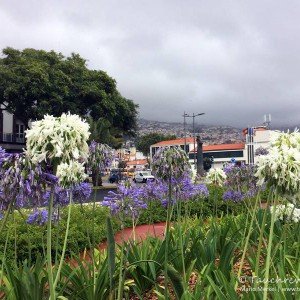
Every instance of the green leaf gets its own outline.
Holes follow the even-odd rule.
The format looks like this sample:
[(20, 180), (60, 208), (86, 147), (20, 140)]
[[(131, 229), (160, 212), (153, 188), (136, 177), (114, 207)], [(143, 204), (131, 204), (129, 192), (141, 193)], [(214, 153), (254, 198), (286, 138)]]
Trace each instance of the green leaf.
[(167, 274), (170, 280), (174, 290), (176, 297), (176, 299), (180, 300), (184, 292), (183, 281), (181, 276), (174, 268), (174, 267), (168, 264), (167, 267)]
[(115, 263), (115, 256), (116, 258), (115, 245), (114, 234), (110, 217), (107, 217), (107, 246), (108, 264), (108, 268), (110, 280), (110, 289), (112, 293), (112, 291), (114, 287), (114, 283)]

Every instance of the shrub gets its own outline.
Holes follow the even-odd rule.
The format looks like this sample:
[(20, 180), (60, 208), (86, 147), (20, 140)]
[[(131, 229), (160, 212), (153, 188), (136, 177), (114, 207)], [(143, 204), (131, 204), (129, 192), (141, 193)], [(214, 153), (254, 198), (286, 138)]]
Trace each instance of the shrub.
[[(8, 260), (13, 260), (17, 256), (17, 261), (22, 261), (26, 259), (35, 260), (39, 253), (44, 255), (46, 250), (46, 225), (40, 226), (27, 224), (26, 221), (29, 211), (23, 211), (21, 215), (17, 210), (10, 218), (5, 229), (0, 234), (0, 260), (2, 259), (1, 255), (4, 251), (6, 238), (8, 238), (6, 256)], [(66, 252), (68, 257), (95, 246), (106, 239), (106, 230), (105, 219), (109, 214), (109, 210), (105, 207), (98, 205), (95, 208), (95, 224), (93, 221), (93, 213), (92, 204), (81, 206), (76, 204), (72, 209), (72, 214)], [(200, 197), (186, 202), (183, 201), (181, 205), (181, 215), (206, 219), (212, 216), (220, 216), (228, 213), (236, 215), (246, 210), (245, 202), (237, 203), (222, 201), (223, 188), (211, 185), (209, 187), (209, 197), (205, 198)], [(150, 200), (147, 209), (141, 211), (138, 224), (148, 224), (162, 222), (166, 221), (167, 213), (166, 209), (159, 200)], [(58, 223), (53, 225), (52, 246), (54, 260), (55, 258), (55, 248), (61, 254), (66, 225), (67, 215), (67, 207), (63, 207), (60, 212), (60, 219)], [(120, 221), (113, 217), (113, 225), (115, 231), (119, 230), (121, 226)], [(125, 220), (125, 227), (131, 227), (133, 222), (129, 218)], [(177, 219), (178, 207), (174, 207), (173, 220)]]
[[(6, 259), (10, 260), (16, 257), (18, 261), (22, 261), (26, 259), (35, 259), (38, 253), (44, 254), (46, 246), (46, 226), (30, 225), (26, 223), (27, 216), (30, 212), (26, 211), (21, 215), (19, 212), (15, 212), (11, 217), (4, 230), (0, 234), (0, 260), (2, 260), (1, 254), (3, 254), (6, 240), (8, 238), (6, 255)], [(107, 209), (98, 205), (95, 208), (95, 221), (93, 226), (93, 210), (92, 205), (85, 205), (83, 206), (75, 205), (72, 209), (72, 215), (70, 223), (70, 228), (67, 247), (67, 255), (77, 254), (85, 249), (98, 244), (106, 238), (106, 225), (105, 221), (109, 213)], [(52, 246), (53, 252), (57, 248), (59, 254), (62, 249), (67, 216), (67, 208), (62, 208), (60, 215), (60, 221), (53, 225)], [(113, 219), (114, 231), (120, 228), (117, 222)]]

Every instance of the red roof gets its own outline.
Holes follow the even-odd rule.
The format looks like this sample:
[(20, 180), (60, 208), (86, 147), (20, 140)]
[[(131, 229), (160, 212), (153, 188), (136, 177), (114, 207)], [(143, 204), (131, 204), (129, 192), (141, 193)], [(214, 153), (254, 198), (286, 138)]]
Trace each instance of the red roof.
[(142, 159), (140, 160), (136, 160), (130, 161), (126, 163), (128, 165), (126, 166), (141, 165), (146, 165), (148, 163), (147, 160), (148, 159)]
[[(211, 151), (215, 151), (232, 150), (241, 150), (245, 149), (245, 144), (243, 143), (240, 143), (236, 144), (227, 144), (209, 145), (203, 146), (203, 152)], [(193, 150), (190, 152), (194, 152)], [(197, 149), (196, 150), (197, 152)]]
[[(264, 126), (260, 126), (256, 127), (252, 127), (254, 128), (254, 132), (257, 131), (265, 131), (268, 129)], [(242, 131), (243, 135), (246, 135), (248, 132), (248, 128), (244, 128)]]
[(172, 140), (162, 141), (152, 145), (153, 148), (153, 146), (158, 147), (166, 146), (177, 145), (184, 145), (186, 139), (186, 143), (189, 144), (194, 143), (194, 138), (192, 137), (188, 137), (185, 139), (186, 138), (181, 138)]

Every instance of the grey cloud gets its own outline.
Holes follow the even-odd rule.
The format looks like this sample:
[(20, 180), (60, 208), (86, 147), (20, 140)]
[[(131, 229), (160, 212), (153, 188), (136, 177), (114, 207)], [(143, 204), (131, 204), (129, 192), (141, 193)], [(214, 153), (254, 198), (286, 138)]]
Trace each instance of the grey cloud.
[(124, 96), (132, 99), (140, 105), (140, 115), (145, 118), (161, 120), (180, 121), (183, 111), (194, 112), (207, 112), (201, 119), (205, 123), (229, 124), (243, 127), (261, 122), (265, 113), (271, 113), (276, 124), (300, 124), (300, 90), (299, 86), (300, 70), (300, 43), (298, 39), (300, 31), (300, 1), (271, 0), (259, 1), (206, 1), (202, 0), (172, 1), (146, 1), (142, 0), (104, 1), (95, 0), (85, 1), (57, 1), (29, 1), (5, 0), (0, 2), (0, 47), (12, 46), (20, 49), (29, 47), (60, 51), (66, 55), (76, 51), (87, 59), (90, 67), (105, 70), (117, 80), (119, 89)]

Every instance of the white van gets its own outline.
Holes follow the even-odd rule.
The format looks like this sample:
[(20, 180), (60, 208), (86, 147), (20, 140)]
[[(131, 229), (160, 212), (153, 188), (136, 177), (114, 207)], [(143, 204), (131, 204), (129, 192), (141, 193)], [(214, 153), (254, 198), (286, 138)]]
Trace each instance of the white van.
[(146, 183), (148, 181), (154, 181), (155, 179), (155, 178), (151, 173), (151, 171), (136, 171), (134, 175), (133, 181), (134, 180), (136, 182), (142, 183)]

